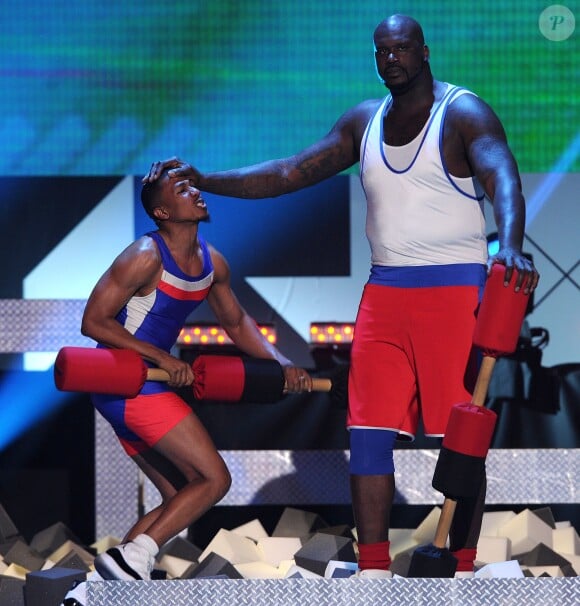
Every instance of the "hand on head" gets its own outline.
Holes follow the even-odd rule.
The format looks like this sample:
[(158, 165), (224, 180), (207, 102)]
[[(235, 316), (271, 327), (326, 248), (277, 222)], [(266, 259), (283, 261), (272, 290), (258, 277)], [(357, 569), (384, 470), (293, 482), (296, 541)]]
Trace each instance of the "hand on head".
[(195, 185), (198, 182), (199, 172), (189, 164), (175, 156), (165, 160), (153, 162), (149, 171), (142, 179), (142, 183), (152, 182), (158, 179), (165, 170), (169, 169), (167, 174), (171, 178), (190, 179)]

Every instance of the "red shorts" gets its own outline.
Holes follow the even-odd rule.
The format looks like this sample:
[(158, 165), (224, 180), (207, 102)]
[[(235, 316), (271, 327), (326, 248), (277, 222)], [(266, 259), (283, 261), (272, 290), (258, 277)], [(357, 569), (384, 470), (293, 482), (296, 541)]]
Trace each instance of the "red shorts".
[(470, 401), (477, 373), (477, 352), (471, 347), (479, 296), (479, 286), (446, 286), (406, 288), (367, 284), (364, 289), (355, 327), (349, 381), (349, 406), (347, 420), (347, 427), (382, 428), (398, 431), (402, 439), (415, 439), (419, 418), (422, 418), (425, 436), (444, 436), (450, 409), (454, 404)]
[(192, 409), (175, 393), (171, 391), (163, 391), (147, 395), (140, 395), (131, 399), (121, 399), (117, 396), (112, 396), (92, 394), (92, 401), (97, 409), (112, 426), (121, 444), (129, 456), (133, 456), (149, 449), (188, 415), (192, 414)]

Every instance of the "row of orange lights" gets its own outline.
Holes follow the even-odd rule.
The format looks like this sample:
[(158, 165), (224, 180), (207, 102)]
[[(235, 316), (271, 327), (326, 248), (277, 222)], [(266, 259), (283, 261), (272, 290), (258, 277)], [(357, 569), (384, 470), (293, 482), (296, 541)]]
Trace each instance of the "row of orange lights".
[[(205, 324), (189, 325), (182, 328), (177, 340), (177, 346), (210, 345), (233, 345), (232, 341), (226, 332), (220, 325)], [(344, 322), (318, 322), (310, 324), (310, 344), (352, 344), (354, 332), (354, 323)], [(277, 340), (276, 328), (272, 325), (257, 325), (260, 331), (270, 343), (275, 344)]]
[[(189, 325), (182, 328), (177, 340), (177, 345), (185, 346), (196, 345), (233, 345), (233, 342), (225, 331), (220, 325), (201, 324), (199, 325)], [(272, 325), (258, 325), (260, 331), (266, 338), (271, 343), (275, 344), (277, 339), (276, 330)]]
[(310, 324), (310, 340), (312, 344), (351, 344), (353, 339), (354, 331), (354, 323), (342, 322), (319, 322)]

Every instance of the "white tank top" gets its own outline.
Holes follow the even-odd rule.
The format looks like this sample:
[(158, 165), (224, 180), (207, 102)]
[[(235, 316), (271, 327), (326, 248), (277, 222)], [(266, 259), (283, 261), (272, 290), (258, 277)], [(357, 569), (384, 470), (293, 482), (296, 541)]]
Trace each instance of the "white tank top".
[(442, 126), (448, 105), (462, 94), (474, 94), (469, 91), (447, 84), (447, 89), (441, 101), (433, 105), (428, 121), (417, 137), (405, 146), (392, 147), (384, 143), (383, 120), (392, 102), (391, 95), (387, 96), (367, 126), (361, 145), (360, 177), (367, 200), (366, 234), (370, 244), (372, 265), (395, 266), (409, 266), (466, 263), (486, 263), (487, 249), (483, 208), (484, 192), (477, 179), (452, 177), (447, 170), (442, 154)]

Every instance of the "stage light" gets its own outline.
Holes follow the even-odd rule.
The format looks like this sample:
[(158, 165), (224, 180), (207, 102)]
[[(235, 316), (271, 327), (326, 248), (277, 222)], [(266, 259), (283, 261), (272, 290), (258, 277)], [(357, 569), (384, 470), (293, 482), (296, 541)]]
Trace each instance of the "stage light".
[(65, 394), (58, 392), (54, 384), (54, 375), (52, 369), (44, 372), (11, 372), (0, 379), (0, 400), (4, 405), (0, 407), (0, 453), (31, 428), (63, 406), (74, 397), (74, 394)]
[[(213, 346), (234, 346), (233, 342), (230, 338), (227, 333), (220, 325), (205, 323), (187, 325), (183, 327), (178, 337), (176, 344), (178, 348)], [(277, 333), (274, 324), (262, 324), (257, 327), (270, 343), (275, 344), (277, 340)]]
[(310, 341), (312, 345), (343, 345), (350, 346), (354, 335), (354, 323), (344, 322), (313, 322), (310, 326)]
[(316, 369), (320, 371), (334, 370), (339, 366), (344, 366), (350, 364), (350, 355), (354, 333), (354, 322), (312, 322), (310, 325), (310, 346), (311, 354), (316, 366)]

